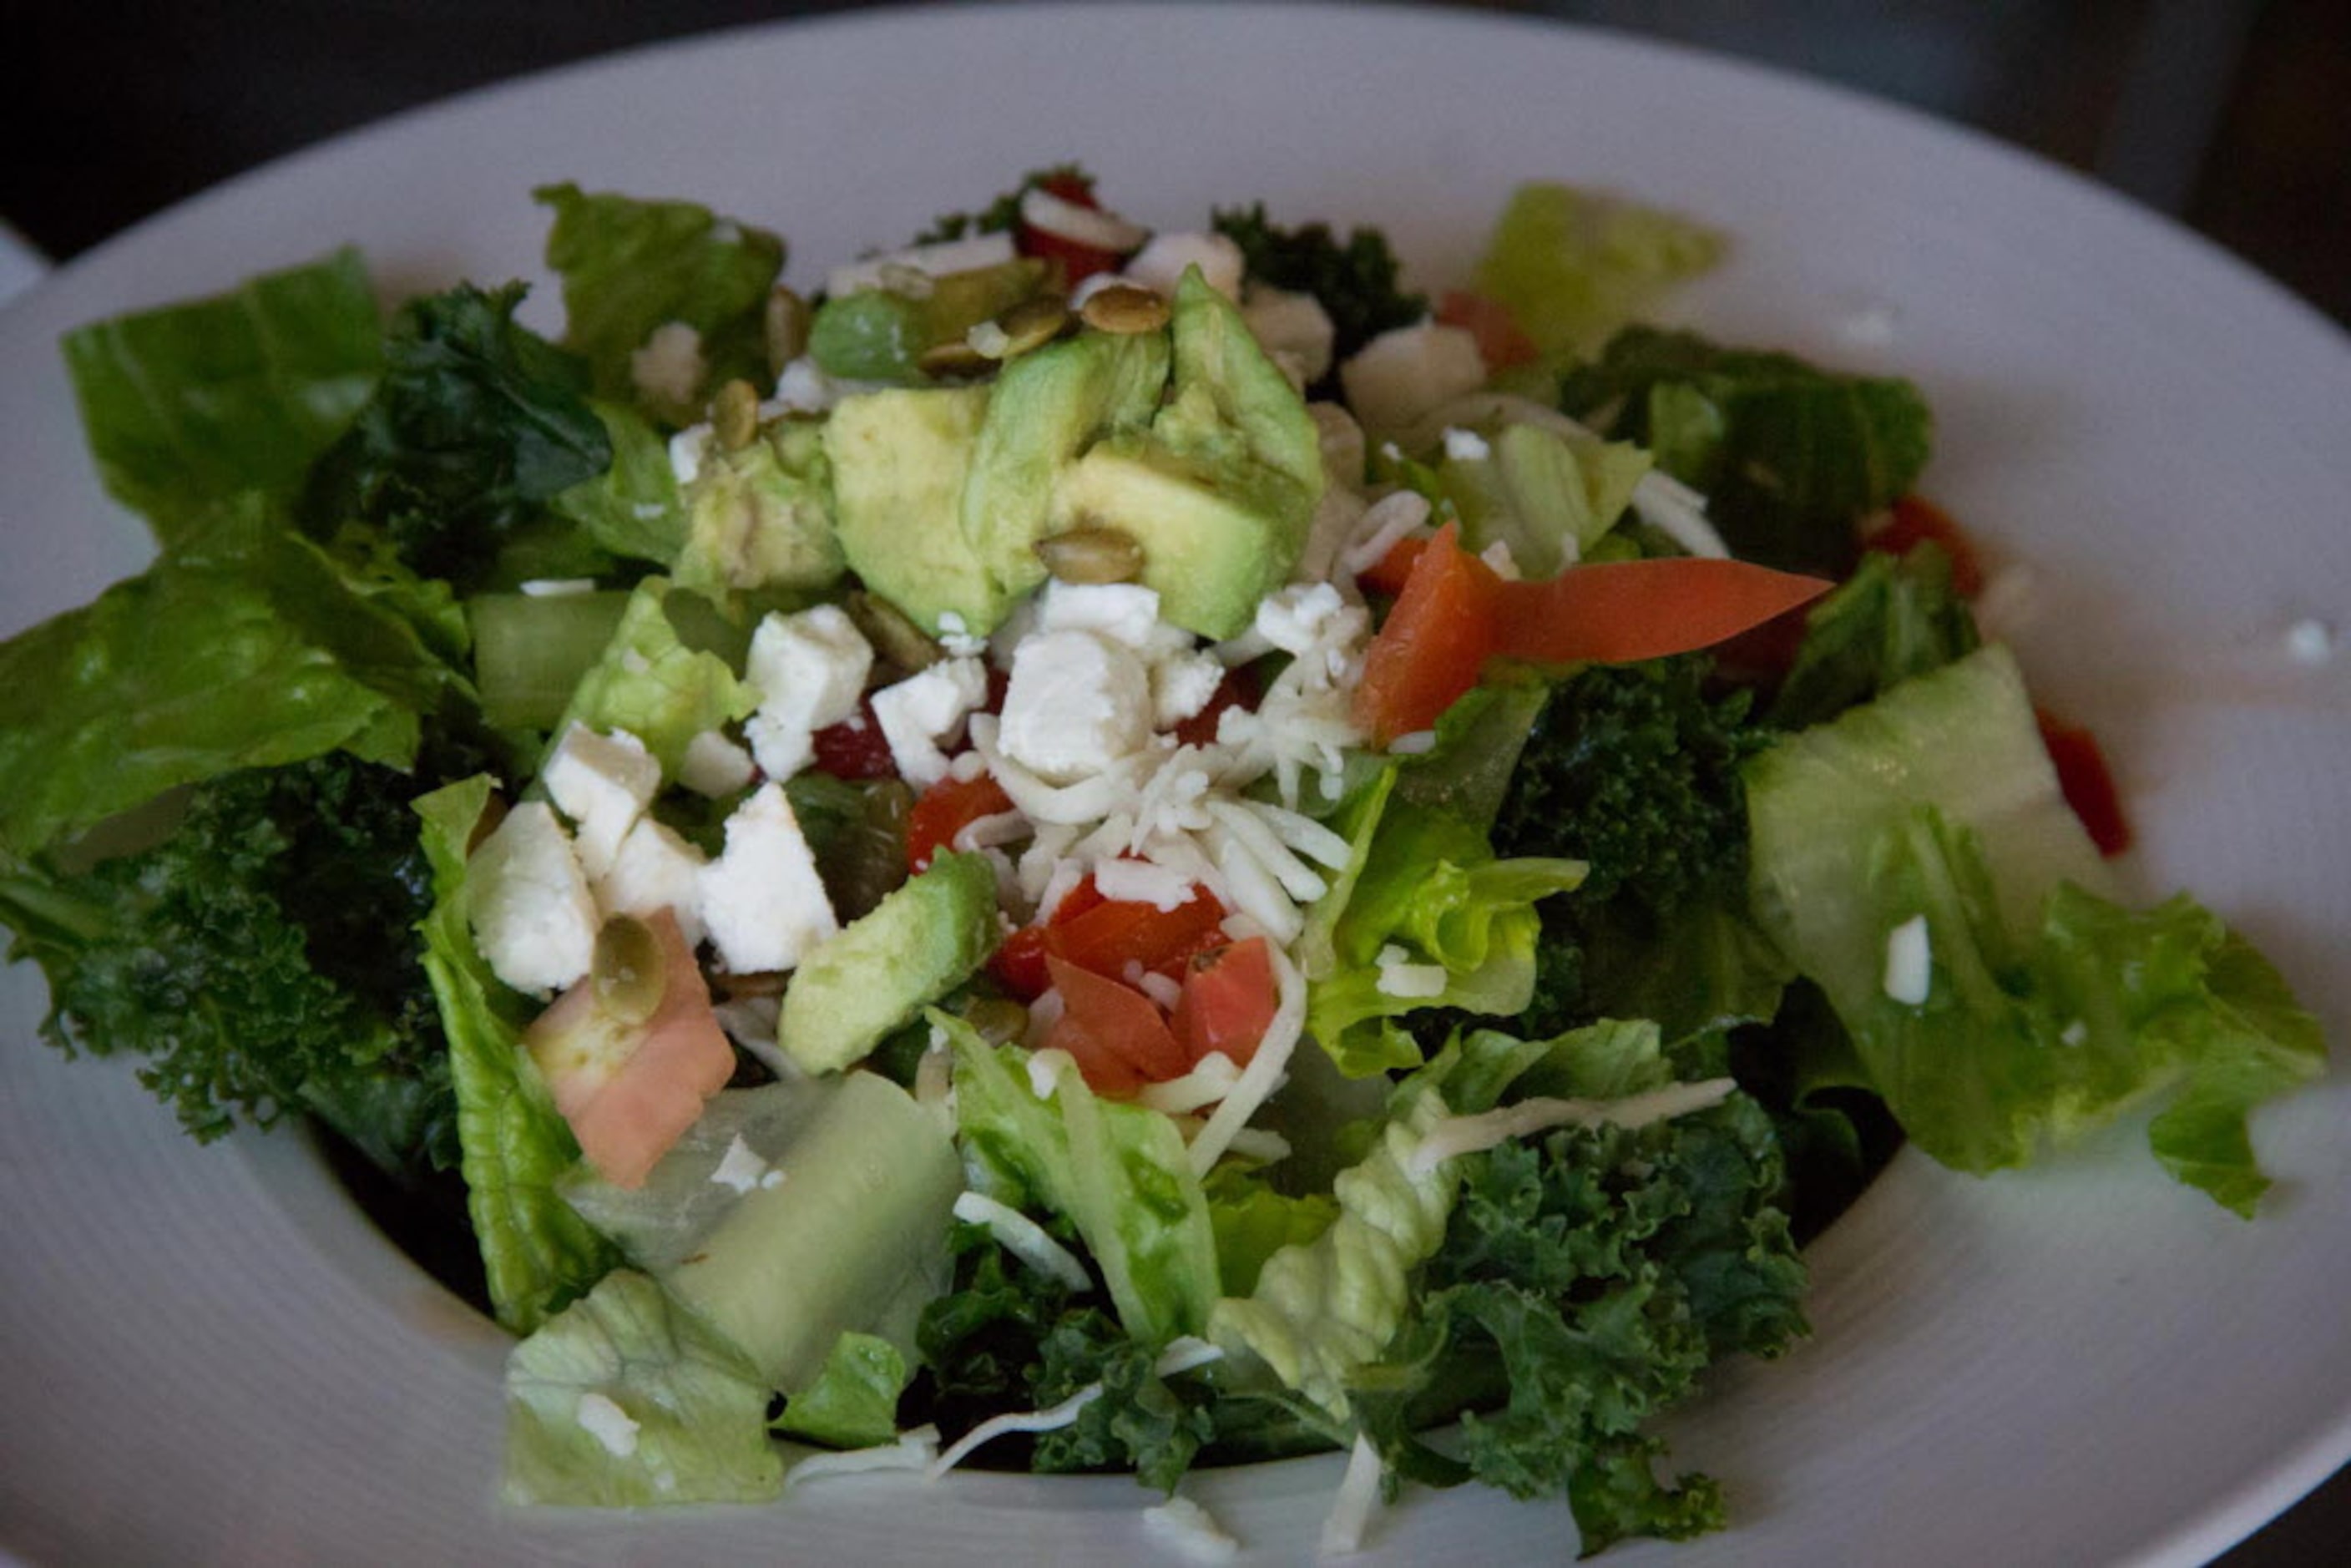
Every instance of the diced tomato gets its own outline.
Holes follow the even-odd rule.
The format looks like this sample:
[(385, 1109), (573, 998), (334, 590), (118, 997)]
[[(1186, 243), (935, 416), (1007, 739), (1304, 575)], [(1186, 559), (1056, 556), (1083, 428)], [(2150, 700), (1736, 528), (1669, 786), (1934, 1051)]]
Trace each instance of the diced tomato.
[(2088, 729), (2065, 723), (2046, 711), (2035, 709), (2041, 735), (2056, 772), (2062, 792), (2101, 854), (2110, 858), (2126, 852), (2134, 838), (2101, 747)]
[(906, 827), (906, 849), (909, 870), (918, 873), (926, 869), (936, 852), (952, 847), (956, 835), (976, 820), (1012, 810), (1012, 800), (993, 777), (984, 773), (966, 781), (951, 775), (927, 789), (909, 811)]
[(1062, 1013), (1047, 1036), (1046, 1047), (1065, 1051), (1075, 1059), (1090, 1087), (1105, 1095), (1131, 1095), (1142, 1083), (1177, 1078), (1189, 1070), (1189, 1061), (1157, 1006), (1138, 989), (1050, 955), (1047, 961), (1053, 988), (1062, 1000)]
[(1679, 558), (1573, 566), (1548, 580), (1507, 582), (1458, 544), (1458, 526), (1448, 521), (1414, 557), (1401, 593), (1368, 651), (1355, 707), (1356, 718), (1380, 744), (1432, 726), (1447, 706), (1474, 685), (1486, 659), (1496, 655), (1545, 664), (1633, 662), (1709, 647), (1810, 601), (1833, 585), (1825, 581), (1723, 559)]
[(729, 1082), (735, 1068), (734, 1051), (715, 1016), (707, 987), (672, 914), (665, 910), (647, 918), (664, 964), (660, 1001), (648, 1015), (633, 1019), (615, 1016), (600, 999), (594, 977), (584, 978), (558, 998), (527, 1030), (524, 1041), (589, 1162), (608, 1182), (635, 1189), (681, 1134), (699, 1118), (705, 1101)]
[(1984, 574), (1976, 548), (1960, 526), (1940, 508), (1917, 496), (1903, 496), (1894, 503), (1890, 521), (1863, 539), (1863, 549), (1900, 557), (1921, 541), (1937, 544), (1951, 560), (1952, 590), (1963, 598), (1973, 598), (1983, 587)]
[(1228, 670), (1201, 712), (1179, 722), (1172, 732), (1180, 745), (1205, 746), (1215, 743), (1222, 715), (1232, 708), (1253, 709), (1261, 695), (1255, 676), (1246, 665)]
[(1050, 987), (1044, 940), (1045, 927), (1040, 924), (1014, 929), (998, 946), (988, 961), (988, 971), (1008, 991), (1024, 1002), (1033, 1000)]
[(1354, 703), (1356, 719), (1382, 746), (1400, 736), (1431, 727), (1443, 711), (1475, 684), (1484, 662), (1494, 650), (1493, 590), (1499, 580), (1489, 568), (1458, 547), (1458, 525), (1448, 521), (1419, 553), (1390, 613), (1368, 650)]
[(1188, 966), (1170, 1025), (1194, 1065), (1213, 1052), (1225, 1054), (1238, 1067), (1248, 1065), (1276, 1014), (1280, 993), (1266, 939), (1259, 936), (1217, 947), (1196, 956)]
[(1397, 540), (1372, 567), (1358, 574), (1358, 582), (1365, 590), (1393, 598), (1401, 594), (1413, 569), (1429, 542), (1425, 537), (1408, 536)]
[(861, 699), (858, 712), (850, 718), (817, 730), (812, 737), (814, 767), (838, 779), (852, 782), (894, 777), (896, 769), (893, 755), (869, 699)]
[(1507, 307), (1490, 298), (1467, 291), (1452, 290), (1443, 294), (1434, 315), (1439, 323), (1468, 329), (1475, 339), (1481, 358), (1489, 371), (1531, 362), (1541, 357), (1537, 345), (1520, 328)]
[[(1067, 899), (1045, 928), (1044, 946), (1048, 954), (1102, 976), (1123, 978), (1130, 962), (1145, 970), (1179, 977), (1191, 956), (1224, 942), (1221, 926), (1226, 912), (1217, 899), (1196, 887), (1189, 900), (1170, 911), (1145, 901), (1105, 900), (1072, 910)], [(1100, 897), (1090, 878), (1081, 885)]]

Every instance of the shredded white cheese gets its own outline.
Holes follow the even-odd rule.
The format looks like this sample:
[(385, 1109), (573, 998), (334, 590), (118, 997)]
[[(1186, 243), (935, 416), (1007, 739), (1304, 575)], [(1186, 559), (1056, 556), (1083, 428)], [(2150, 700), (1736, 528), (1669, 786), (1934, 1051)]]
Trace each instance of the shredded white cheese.
[(1219, 1347), (1197, 1336), (1179, 1335), (1170, 1341), (1154, 1364), (1154, 1375), (1163, 1380), (1223, 1359), (1226, 1353)]
[[(1276, 1012), (1247, 1068), (1187, 1149), (1193, 1171), (1205, 1176), (1279, 1085), (1301, 1034), (1307, 1002), (1305, 981), (1279, 943), (1268, 942), (1268, 950), (1276, 975), (1279, 997)], [(1228, 920), (1225, 930), (1238, 941), (1253, 934), (1242, 921)]]
[(986, 1227), (1002, 1248), (1041, 1272), (1052, 1276), (1075, 1293), (1090, 1290), (1091, 1280), (1081, 1261), (1035, 1222), (1010, 1207), (983, 1194), (968, 1190), (956, 1197), (952, 1211), (957, 1219)]
[(1416, 1176), (1427, 1175), (1447, 1159), (1489, 1148), (1514, 1138), (1560, 1125), (1593, 1126), (1608, 1124), (1632, 1129), (1699, 1111), (1722, 1103), (1736, 1088), (1735, 1080), (1727, 1077), (1670, 1085), (1656, 1091), (1604, 1101), (1544, 1097), (1531, 1098), (1479, 1114), (1443, 1118), (1432, 1126), (1405, 1162), (1408, 1173)]
[(1384, 1466), (1368, 1436), (1358, 1436), (1348, 1464), (1322, 1527), (1318, 1544), (1319, 1556), (1351, 1555), (1362, 1550), (1365, 1531), (1378, 1505)]
[(1220, 1051), (1205, 1056), (1192, 1070), (1179, 1078), (1144, 1085), (1136, 1097), (1137, 1103), (1166, 1114), (1182, 1114), (1194, 1112), (1225, 1098), (1239, 1081), (1241, 1073), (1229, 1056)]
[(788, 1488), (822, 1478), (890, 1470), (922, 1470), (932, 1465), (938, 1454), (939, 1434), (935, 1427), (927, 1424), (901, 1433), (894, 1443), (855, 1449), (813, 1453), (792, 1466), (785, 1477)]
[(1142, 1513), (1146, 1532), (1165, 1540), (1173, 1548), (1192, 1561), (1207, 1563), (1229, 1562), (1238, 1554), (1239, 1544), (1202, 1505), (1190, 1499), (1176, 1494), (1162, 1504), (1145, 1508)]
[(1103, 1392), (1101, 1383), (1088, 1384), (1062, 1402), (1044, 1410), (1008, 1413), (989, 1418), (974, 1427), (927, 1467), (925, 1479), (935, 1481), (978, 1448), (998, 1437), (1014, 1432), (1034, 1433), (1053, 1430), (1072, 1424), (1081, 1411)]

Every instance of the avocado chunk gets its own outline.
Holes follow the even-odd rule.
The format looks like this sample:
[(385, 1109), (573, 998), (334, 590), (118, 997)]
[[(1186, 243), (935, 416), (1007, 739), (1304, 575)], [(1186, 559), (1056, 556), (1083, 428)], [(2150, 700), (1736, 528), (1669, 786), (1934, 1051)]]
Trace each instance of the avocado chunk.
[[(1222, 448), (1235, 439), (1245, 460), (1289, 480), (1305, 494), (1298, 525), (1300, 540), (1324, 483), (1318, 433), (1301, 394), (1262, 350), (1235, 305), (1207, 283), (1197, 267), (1187, 268), (1175, 298), (1171, 327), (1174, 357), (1173, 402), (1156, 422), (1157, 434), (1180, 448), (1214, 432), (1214, 444)], [(1213, 423), (1204, 417), (1212, 409)]]
[(957, 616), (964, 630), (978, 634), (995, 627), (1009, 607), (1010, 598), (991, 578), (961, 526), (963, 496), (975, 446), (990, 399), (988, 387), (891, 389), (845, 397), (833, 410), (825, 426), (824, 451), (832, 469), (836, 533), (846, 560), (867, 585), (930, 632), (940, 632), (944, 616)]
[(886, 1036), (968, 977), (993, 950), (1000, 936), (995, 873), (986, 857), (971, 853), (943, 854), (866, 914), (820, 943), (804, 957), (785, 992), (777, 1034), (779, 1047), (810, 1072), (836, 1071), (863, 1059)]
[(1048, 281), (1043, 261), (1023, 258), (928, 279), (928, 291), (919, 297), (886, 288), (870, 288), (829, 299), (816, 311), (810, 324), (808, 354), (831, 376), (870, 381), (915, 380), (922, 353), (936, 345), (963, 339), (972, 328), (1039, 294)]
[(1092, 330), (1008, 361), (997, 381), (963, 497), (962, 527), (996, 585), (1014, 596), (1040, 584), (1046, 573), (1034, 548), (1039, 538), (1074, 524), (1059, 495), (1061, 481), (1081, 452), (1107, 434), (1143, 427), (1157, 411), (1171, 364), (1168, 340), (1164, 331), (1120, 335)]
[(884, 1078), (860, 1073), (721, 1092), (638, 1189), (618, 1188), (582, 1169), (562, 1179), (565, 1201), (749, 1361), (768, 1386), (796, 1393), (814, 1378), (842, 1333), (874, 1333), (911, 1355), (920, 1307), (948, 1282), (947, 1228), (963, 1175), (946, 1123)]
[(821, 425), (807, 420), (783, 418), (765, 425), (739, 450), (709, 452), (682, 497), (689, 518), (687, 536), (673, 573), (679, 583), (721, 600), (730, 591), (824, 589), (841, 575), (845, 563), (834, 526), (831, 477)]

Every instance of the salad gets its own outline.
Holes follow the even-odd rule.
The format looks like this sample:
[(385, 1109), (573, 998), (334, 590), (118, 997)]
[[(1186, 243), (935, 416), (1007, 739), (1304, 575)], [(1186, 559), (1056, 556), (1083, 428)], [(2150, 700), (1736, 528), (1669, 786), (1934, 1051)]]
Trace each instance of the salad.
[(1572, 1503), (1585, 1549), (1720, 1527), (1720, 1489), (1670, 1470), (1653, 1424), (1726, 1355), (1774, 1355), (1804, 1332), (1801, 1250), (1904, 1140), (1959, 1172), (1998, 1170), (2133, 1109), (2168, 1172), (2250, 1218), (2264, 1189), (2246, 1113), (2324, 1070), (2319, 1033), (2272, 967), (2190, 895), (2135, 906), (2106, 867), (2128, 831), (2087, 734), (2043, 713), (1970, 607), (1985, 570), (1965, 533), (1916, 494), (1932, 428), (1916, 388), (1646, 324), (1727, 242), (1692, 220), (1555, 184), (1515, 193), (1465, 288), (1411, 293), (1381, 236), (1220, 209), (1201, 230), (1145, 230), (1063, 167), (794, 292), (777, 235), (691, 204), (547, 188), (560, 341), (517, 319), (524, 288), (460, 287), (381, 315), (360, 257), (344, 251), (214, 298), (87, 326), (64, 344), (100, 474), (162, 547), (146, 573), (0, 647), (0, 915), (48, 979), (57, 1045), (130, 1057), (194, 1135), (308, 1116), (517, 1341), (507, 1369), (507, 1496), (559, 1506), (756, 1501), (849, 1469), (1133, 1469), (1167, 1529), (1216, 1538), (1180, 1486), (1191, 1468), (1335, 1448), (1351, 1455), (1324, 1540), (1352, 1548), (1383, 1495), (1472, 1481)]

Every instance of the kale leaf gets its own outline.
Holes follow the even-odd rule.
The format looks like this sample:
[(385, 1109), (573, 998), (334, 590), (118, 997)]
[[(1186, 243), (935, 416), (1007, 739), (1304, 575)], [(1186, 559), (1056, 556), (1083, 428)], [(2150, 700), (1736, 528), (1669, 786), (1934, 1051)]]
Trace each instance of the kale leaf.
[[(140, 1077), (200, 1140), (219, 1137), (241, 1117), (266, 1125), (292, 1111), (317, 1114), (386, 1172), (411, 1176), (455, 1167), (458, 1154), (446, 1050), (434, 1001), (414, 947), (384, 937), (411, 927), (428, 908), (428, 875), (409, 800), (430, 781), (338, 751), (288, 765), (225, 773), (193, 788), (175, 830), (159, 843), (72, 872), (19, 863), (0, 883), (0, 915), (19, 933), (14, 953), (41, 962), (53, 998), (43, 1033), (65, 1050), (143, 1057)], [(447, 767), (470, 769), (473, 758), (451, 756)]]
[(1288, 230), (1270, 222), (1261, 203), (1245, 208), (1219, 209), (1213, 214), (1213, 226), (1241, 247), (1248, 277), (1277, 287), (1312, 295), (1331, 317), (1334, 329), (1334, 365), (1349, 357), (1379, 333), (1420, 320), (1429, 311), (1426, 297), (1404, 290), (1399, 284), (1399, 266), (1383, 232), (1374, 228), (1354, 228), (1342, 242), (1327, 225), (1318, 222)]
[(593, 574), (608, 563), (600, 549), (572, 541), (569, 526), (547, 526), (546, 504), (569, 486), (602, 474), (612, 461), (611, 437), (586, 399), (587, 372), (580, 361), (513, 320), (526, 287), (517, 282), (488, 293), (468, 285), (408, 303), (386, 335), (384, 373), (349, 432), (321, 456), (301, 503), (304, 526), (313, 537), (332, 541), (352, 525), (388, 542), (400, 560), (421, 577), (448, 579), (462, 596), (507, 578)]

